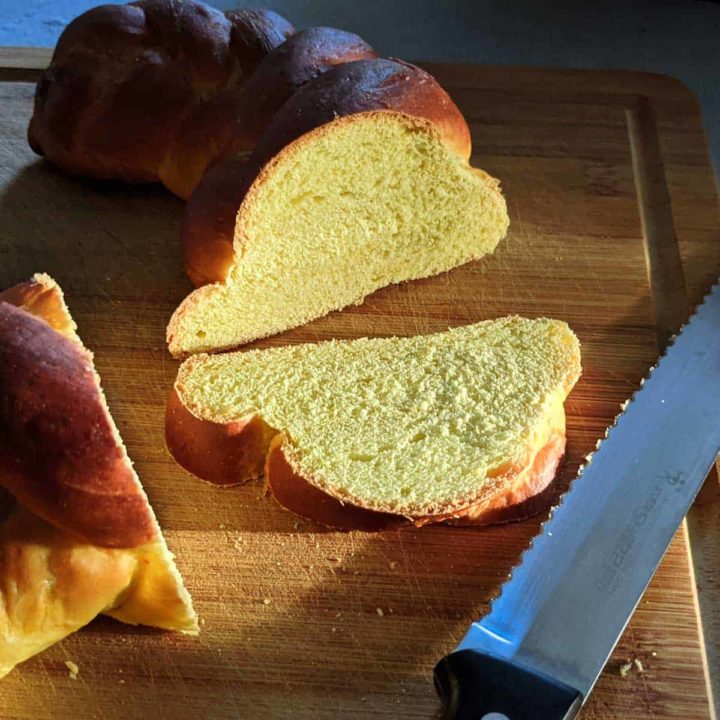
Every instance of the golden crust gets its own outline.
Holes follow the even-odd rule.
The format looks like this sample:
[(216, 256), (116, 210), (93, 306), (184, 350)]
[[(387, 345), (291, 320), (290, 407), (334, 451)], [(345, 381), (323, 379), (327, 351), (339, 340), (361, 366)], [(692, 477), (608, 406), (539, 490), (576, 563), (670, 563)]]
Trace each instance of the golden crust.
[(0, 292), (0, 302), (5, 302), (20, 308), (39, 318), (43, 319), (52, 328), (71, 340), (80, 342), (76, 332), (76, 325), (69, 313), (65, 304), (62, 291), (54, 280), (46, 274), (36, 274), (33, 279), (17, 285)]
[(179, 465), (200, 479), (222, 486), (237, 485), (261, 476), (270, 441), (275, 433), (255, 414), (236, 422), (221, 424), (205, 421), (196, 417), (181, 401), (174, 388), (167, 401), (165, 424), (165, 439), (168, 450)]
[(108, 547), (132, 547), (151, 541), (156, 535), (155, 522), (104, 401), (90, 353), (75, 339), (59, 333), (45, 320), (6, 301), (12, 299), (29, 305), (37, 312), (50, 311), (56, 324), (67, 314), (57, 288), (36, 280), (0, 296), (0, 382), (5, 396), (0, 412), (0, 483), (17, 497), (22, 503), (48, 522), (90, 543)]
[(293, 469), (283, 450), (285, 438), (281, 433), (272, 438), (265, 462), (264, 472), (266, 492), (274, 497), (281, 506), (297, 515), (328, 527), (345, 530), (358, 530), (368, 532), (384, 530), (407, 524), (407, 520), (394, 514), (369, 510), (347, 503), (343, 503), (319, 489)]
[(234, 260), (234, 249), (233, 242), (237, 213), (247, 190), (246, 181), (248, 177), (247, 161), (233, 160), (218, 165), (208, 171), (192, 195), (187, 205), (181, 230), (181, 247), (185, 269), (193, 284), (197, 287), (224, 280)]

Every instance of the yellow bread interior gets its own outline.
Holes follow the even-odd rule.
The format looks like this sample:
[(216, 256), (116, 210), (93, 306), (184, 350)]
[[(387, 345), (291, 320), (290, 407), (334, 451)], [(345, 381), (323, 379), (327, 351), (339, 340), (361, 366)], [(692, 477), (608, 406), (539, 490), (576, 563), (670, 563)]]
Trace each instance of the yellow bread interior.
[(81, 542), (67, 533), (52, 526), (21, 507), (17, 507), (0, 528), (0, 679), (19, 663), (38, 653), (89, 623), (99, 614), (103, 613), (132, 624), (144, 624), (196, 634), (197, 620), (184, 590), (178, 594), (174, 566), (168, 571), (167, 565), (169, 552), (161, 540), (132, 549), (108, 549)]
[(442, 142), (432, 123), (395, 112), (375, 112), (346, 116), (308, 133), (279, 153), (258, 176), (240, 208), (235, 234), (235, 261), (225, 282), (199, 288), (178, 308), (168, 328), (170, 351), (178, 355), (228, 348), (308, 322), (329, 312), (362, 301), (365, 296), (386, 285), (436, 274), (492, 252), (509, 227), (505, 203), (495, 180), (469, 166)]
[(361, 507), (415, 517), (454, 512), (495, 494), (513, 473), (521, 473), (555, 433), (565, 434), (563, 402), (580, 374), (579, 341), (565, 323), (556, 320), (509, 317), (426, 336), (329, 342), (225, 354), (193, 356), (182, 365), (175, 386), (181, 400), (196, 417), (222, 424), (257, 414), (271, 427), (287, 436), (283, 449), (293, 468), (318, 488), (339, 499)]

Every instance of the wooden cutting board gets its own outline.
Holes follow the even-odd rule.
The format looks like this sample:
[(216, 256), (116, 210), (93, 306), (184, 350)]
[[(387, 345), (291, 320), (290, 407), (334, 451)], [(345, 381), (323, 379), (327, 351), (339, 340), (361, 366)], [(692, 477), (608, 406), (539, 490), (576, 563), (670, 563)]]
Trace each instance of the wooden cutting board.
[[(43, 65), (48, 56), (7, 52), (0, 90), (0, 287), (16, 283), (41, 270), (60, 281), (86, 344), (94, 351), (110, 405), (202, 617), (202, 634), (196, 640), (101, 619), (18, 668), (0, 684), (1, 718), (156, 718), (429, 719), (438, 711), (430, 673), (436, 660), (455, 646), (471, 620), (482, 614), (539, 526), (539, 519), (487, 530), (432, 527), (371, 535), (334, 533), (298, 520), (261, 495), (260, 483), (223, 491), (190, 478), (171, 461), (163, 442), (163, 409), (177, 366), (165, 349), (164, 328), (172, 310), (191, 288), (181, 269), (177, 240), (184, 204), (159, 187), (139, 188), (69, 179), (35, 157), (24, 140), (36, 74), (22, 68)], [(564, 480), (568, 481), (657, 357), (657, 340), (679, 324), (720, 273), (717, 200), (696, 102), (679, 82), (660, 76), (614, 72), (579, 72), (431, 65), (471, 123), (475, 163), (502, 180), (512, 222), (510, 233), (493, 256), (437, 277), (382, 290), (363, 303), (259, 344), (264, 346), (326, 339), (424, 333), (511, 313), (568, 320), (582, 341), (584, 376), (567, 402), (569, 454)], [(681, 530), (587, 704), (583, 719), (710, 718), (697, 605), (685, 533)], [(643, 666), (621, 676), (621, 665), (636, 657)], [(78, 680), (69, 679), (65, 659), (79, 664)]]

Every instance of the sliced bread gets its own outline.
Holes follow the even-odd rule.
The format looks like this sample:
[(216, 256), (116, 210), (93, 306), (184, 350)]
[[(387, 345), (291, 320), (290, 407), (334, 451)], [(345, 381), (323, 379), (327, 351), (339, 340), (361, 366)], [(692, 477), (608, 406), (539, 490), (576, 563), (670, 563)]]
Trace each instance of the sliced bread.
[(0, 294), (0, 487), (13, 495), (16, 503), (0, 519), (0, 678), (16, 665), (90, 622), (100, 612), (132, 624), (145, 624), (195, 635), (198, 631), (197, 617), (147, 497), (132, 466), (105, 400), (91, 354), (83, 347), (58, 285), (48, 275), (36, 275), (34, 279)]
[(373, 111), (341, 117), (305, 134), (281, 150), (258, 174), (239, 208), (234, 240), (234, 259), (224, 281), (198, 288), (177, 309), (168, 326), (169, 349), (175, 356), (229, 348), (303, 324), (328, 312), (362, 301), (365, 296), (386, 285), (439, 273), (492, 252), (509, 227), (505, 202), (495, 179), (473, 168), (444, 141), (434, 122), (395, 111)]
[[(500, 508), (518, 505), (543, 491), (554, 478), (565, 448), (564, 400), (580, 375), (579, 341), (565, 323), (552, 320), (511, 317), (418, 337), (326, 342), (189, 358), (181, 365), (167, 414), (166, 435), (169, 448), (179, 463), (201, 478), (224, 484), (243, 482), (265, 471), (268, 487), (290, 509), (337, 527), (358, 522), (337, 517), (343, 506), (410, 518), (420, 523), (452, 519), (485, 523)], [(386, 522), (387, 518), (364, 518), (360, 525)]]

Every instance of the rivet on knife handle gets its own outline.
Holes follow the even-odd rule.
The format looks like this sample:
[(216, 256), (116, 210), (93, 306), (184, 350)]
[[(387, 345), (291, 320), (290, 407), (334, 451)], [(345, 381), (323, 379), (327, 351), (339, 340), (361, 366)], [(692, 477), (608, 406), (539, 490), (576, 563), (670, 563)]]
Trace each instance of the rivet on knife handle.
[(461, 650), (449, 654), (435, 666), (435, 683), (444, 706), (441, 720), (570, 720), (576, 717), (582, 706), (582, 693), (562, 683), (492, 655), (470, 650)]

